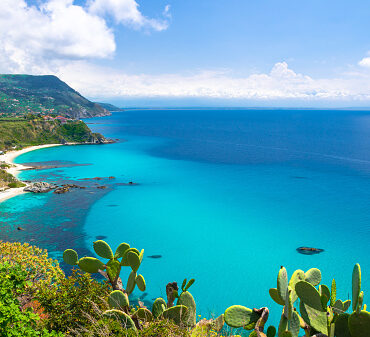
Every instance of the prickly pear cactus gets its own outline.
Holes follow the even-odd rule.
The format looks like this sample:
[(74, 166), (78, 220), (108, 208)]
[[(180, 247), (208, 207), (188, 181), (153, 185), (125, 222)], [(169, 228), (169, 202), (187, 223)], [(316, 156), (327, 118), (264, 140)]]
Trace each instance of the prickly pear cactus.
[(80, 268), (82, 270), (88, 273), (96, 273), (100, 270), (103, 270), (104, 268), (104, 264), (99, 260), (95, 258), (91, 257), (84, 257), (80, 259), (77, 264)]
[(248, 308), (240, 305), (235, 305), (226, 309), (226, 310), (224, 314), (225, 323), (231, 327), (238, 328), (244, 327), (243, 328), (252, 323), (256, 323), (260, 316), (251, 309)]
[[(141, 264), (143, 258), (144, 250), (140, 252), (135, 248), (130, 248), (130, 245), (126, 243), (121, 243), (117, 248), (114, 254), (110, 246), (104, 240), (98, 240), (93, 243), (94, 250), (98, 256), (108, 259), (108, 263), (104, 263), (97, 259), (92, 257), (84, 257), (80, 259), (75, 251), (71, 249), (67, 249), (63, 254), (63, 259), (67, 264), (79, 266), (81, 270), (90, 273), (97, 273), (99, 272), (108, 279), (114, 290), (124, 290), (122, 287), (122, 282), (119, 276), (121, 271), (122, 266), (130, 266), (133, 272), (129, 277), (127, 294), (130, 294), (134, 290), (136, 283), (141, 291), (145, 291), (146, 287), (145, 281), (142, 275), (137, 276), (136, 274)], [(123, 259), (121, 261), (117, 260), (121, 258)]]
[(115, 309), (124, 308), (129, 306), (129, 300), (127, 294), (126, 294), (119, 290), (114, 290), (116, 291), (111, 292), (108, 298), (108, 303), (110, 307), (110, 308)]
[(66, 249), (63, 254), (63, 258), (64, 262), (72, 266), (77, 265), (78, 261), (78, 256), (77, 252), (72, 249)]
[(180, 305), (176, 305), (163, 311), (162, 316), (166, 319), (172, 320), (178, 325), (186, 325), (186, 321), (188, 317), (188, 309), (186, 306)]
[(359, 298), (361, 289), (361, 269), (359, 264), (356, 264), (354, 267), (352, 277), (352, 305), (353, 311), (356, 311), (358, 307)]
[(183, 305), (187, 307), (189, 311), (188, 313), (187, 324), (190, 328), (196, 325), (196, 304), (194, 299), (190, 292), (186, 291), (182, 292), (178, 299), (177, 304), (178, 305)]
[(159, 318), (167, 308), (167, 304), (165, 300), (162, 298), (158, 298), (154, 301), (152, 309), (153, 316), (156, 318)]
[(98, 240), (93, 243), (93, 246), (94, 250), (98, 256), (99, 256), (106, 259), (113, 259), (114, 256), (113, 255), (112, 249), (110, 247), (106, 242), (102, 240)]
[(350, 315), (348, 313), (344, 313), (339, 315), (335, 322), (335, 336), (338, 337), (352, 337), (350, 332), (349, 329), (348, 323), (348, 319)]
[(135, 281), (135, 282), (138, 287), (140, 291), (145, 291), (146, 289), (146, 283), (144, 277), (140, 274), (136, 276)]
[(146, 308), (139, 308), (132, 316), (132, 318), (141, 320), (142, 321), (149, 322), (153, 321), (153, 314)]
[(130, 316), (124, 312), (119, 310), (113, 309), (109, 310), (108, 310), (103, 313), (104, 316), (115, 319), (121, 323), (124, 328), (128, 329), (137, 330), (134, 322)]
[(363, 310), (359, 312), (361, 313), (354, 312), (349, 316), (348, 321), (349, 330), (351, 334), (352, 337), (368, 337), (370, 334), (370, 313), (366, 311)]

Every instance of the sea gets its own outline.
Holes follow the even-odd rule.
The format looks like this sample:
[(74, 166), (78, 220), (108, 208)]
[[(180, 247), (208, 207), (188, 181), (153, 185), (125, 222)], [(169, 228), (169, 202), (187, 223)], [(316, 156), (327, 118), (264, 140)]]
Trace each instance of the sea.
[[(80, 256), (93, 255), (92, 242), (104, 238), (114, 249), (123, 241), (140, 250), (145, 249), (145, 256), (139, 271), (146, 279), (146, 292), (134, 291), (133, 299), (140, 299), (150, 306), (154, 299), (165, 295), (166, 283), (176, 281), (180, 286), (184, 278), (196, 280), (190, 290), (196, 300), (198, 314), (204, 317), (218, 316), (230, 305), (239, 304), (251, 308), (270, 307), (269, 323), (278, 324), (282, 308), (270, 299), (268, 289), (276, 286), (277, 274), (281, 266), (286, 267), (290, 276), (296, 269), (306, 270), (315, 267), (322, 271), (323, 283), (329, 285), (336, 278), (338, 299), (351, 299), (351, 277), (354, 264), (360, 263), (366, 304), (370, 278), (370, 111), (338, 110), (258, 109), (129, 109), (104, 117), (85, 120), (92, 130), (117, 140), (115, 144), (66, 146), (47, 148), (27, 153), (16, 158), (16, 162), (34, 165), (38, 169), (21, 172), (20, 179), (75, 184), (84, 188), (73, 188), (66, 194), (24, 194), (0, 203), (0, 240), (28, 242), (47, 249), (52, 257), (58, 259), (68, 274), (70, 270), (62, 261), (62, 253), (67, 248), (76, 249)], [(325, 250), (315, 255), (301, 255), (297, 250), (301, 245)], [(124, 268), (121, 275), (125, 283), (130, 270)]]

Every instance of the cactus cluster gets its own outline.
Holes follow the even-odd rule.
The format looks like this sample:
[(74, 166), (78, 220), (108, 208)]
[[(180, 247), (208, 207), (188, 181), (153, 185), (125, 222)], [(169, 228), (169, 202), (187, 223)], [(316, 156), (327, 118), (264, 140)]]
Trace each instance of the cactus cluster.
[[(110, 283), (114, 290), (122, 290), (128, 295), (132, 293), (137, 285), (140, 291), (145, 291), (146, 287), (145, 280), (143, 276), (137, 273), (143, 259), (144, 249), (140, 252), (135, 248), (131, 248), (129, 244), (125, 243), (121, 243), (117, 248), (114, 254), (109, 244), (102, 240), (98, 240), (93, 243), (94, 252), (101, 258), (109, 259), (105, 264), (98, 259), (93, 257), (83, 257), (79, 260), (77, 252), (72, 249), (65, 250), (63, 254), (63, 259), (65, 263), (73, 266), (77, 266), (82, 270), (88, 273), (99, 273), (105, 277)], [(128, 278), (127, 284), (124, 290), (120, 275), (122, 266), (127, 266), (131, 267), (131, 272)]]
[[(336, 283), (333, 279), (330, 289), (325, 284), (321, 284), (321, 271), (315, 267), (306, 272), (296, 269), (289, 281), (286, 269), (282, 266), (279, 271), (277, 279), (277, 287), (269, 290), (270, 296), (275, 302), (283, 307), (281, 318), (277, 332), (278, 337), (298, 337), (302, 328), (306, 336), (335, 337), (370, 337), (370, 313), (366, 311), (366, 305), (362, 306), (364, 294), (361, 290), (361, 271), (360, 266), (356, 264), (353, 271), (352, 282), (352, 306), (353, 312), (350, 314), (345, 312), (350, 308), (351, 300), (342, 301), (336, 298)], [(268, 317), (268, 308), (252, 309), (238, 305), (227, 308), (224, 315), (226, 324), (232, 327), (253, 330), (249, 336), (268, 337), (274, 337), (276, 333), (276, 327), (270, 326), (264, 334), (264, 326)], [(294, 304), (299, 298), (299, 305)]]
[[(239, 305), (234, 305), (226, 309), (224, 314), (212, 320), (202, 320), (196, 323), (196, 302), (189, 290), (195, 279), (183, 281), (180, 292), (176, 282), (168, 283), (166, 287), (167, 302), (164, 298), (157, 298), (154, 302), (151, 311), (139, 302), (140, 306), (136, 310), (130, 305), (129, 296), (137, 286), (141, 291), (145, 291), (146, 287), (144, 277), (137, 273), (143, 259), (144, 249), (140, 252), (126, 243), (120, 244), (114, 253), (105, 241), (99, 240), (94, 242), (94, 250), (97, 255), (108, 260), (105, 264), (95, 257), (84, 257), (79, 260), (77, 252), (68, 248), (63, 255), (64, 261), (68, 264), (77, 266), (84, 271), (90, 273), (99, 273), (105, 276), (111, 284), (113, 289), (108, 298), (110, 309), (104, 312), (105, 316), (118, 320), (125, 328), (134, 330), (141, 329), (143, 323), (152, 321), (156, 319), (168, 319), (174, 321), (177, 325), (187, 328), (191, 331), (191, 337), (209, 337), (212, 330), (221, 331), (225, 323), (231, 327), (252, 330), (249, 336), (256, 337), (290, 337), (298, 337), (302, 328), (306, 337), (312, 336), (321, 337), (370, 337), (370, 315), (363, 302), (365, 294), (361, 290), (361, 269), (358, 263), (354, 267), (352, 277), (352, 300), (343, 301), (337, 298), (336, 281), (332, 280), (331, 287), (321, 283), (321, 270), (313, 268), (305, 272), (301, 270), (296, 270), (289, 280), (286, 268), (282, 267), (278, 272), (276, 288), (270, 288), (269, 293), (274, 302), (282, 306), (282, 312), (278, 330), (273, 326), (269, 326), (264, 333), (269, 314), (269, 308), (252, 309)], [(123, 266), (132, 267), (125, 290), (123, 287), (120, 273)], [(352, 304), (353, 313), (346, 313)]]

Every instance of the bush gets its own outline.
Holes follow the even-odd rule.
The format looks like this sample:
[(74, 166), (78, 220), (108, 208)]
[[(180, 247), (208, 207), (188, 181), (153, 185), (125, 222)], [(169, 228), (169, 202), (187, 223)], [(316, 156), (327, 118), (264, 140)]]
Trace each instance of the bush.
[(75, 270), (70, 277), (60, 279), (56, 287), (50, 288), (45, 287), (41, 288), (37, 295), (37, 299), (45, 310), (45, 312), (48, 316), (48, 320), (45, 321), (45, 328), (52, 329), (65, 332), (80, 328), (82, 326), (89, 326), (92, 319), (99, 320), (101, 317), (101, 312), (108, 308), (106, 301), (110, 289), (108, 285), (97, 281), (92, 278), (90, 274), (85, 273)]
[(43, 287), (49, 287), (56, 283), (59, 280), (64, 277), (64, 272), (60, 269), (58, 261), (49, 258), (47, 251), (34, 246), (32, 246), (27, 243), (22, 244), (18, 242), (12, 243), (0, 241), (0, 260), (3, 262), (7, 262), (12, 265), (19, 265), (26, 274), (25, 280), (28, 281), (27, 286), (27, 291), (31, 294)]
[(0, 336), (13, 337), (32, 337), (41, 336), (45, 337), (52, 336), (62, 336), (64, 335), (54, 331), (49, 332), (41, 327), (39, 323), (40, 317), (33, 312), (32, 308), (29, 308), (22, 310), (20, 299), (21, 299), (27, 284), (27, 272), (22, 269), (19, 265), (6, 262), (0, 263)]
[(8, 187), (11, 188), (17, 188), (24, 187), (27, 185), (19, 181), (16, 182), (13, 182), (8, 184)]

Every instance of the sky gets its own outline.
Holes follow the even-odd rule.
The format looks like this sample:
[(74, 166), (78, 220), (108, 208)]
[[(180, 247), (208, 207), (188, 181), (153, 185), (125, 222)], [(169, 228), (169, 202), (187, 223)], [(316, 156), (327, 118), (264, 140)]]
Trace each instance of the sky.
[(85, 96), (96, 101), (111, 102), (121, 106), (248, 106), (331, 107), (370, 107), (370, 5), (368, 0), (310, 0), (305, 2), (292, 0), (68, 0), (0, 0), (0, 73), (54, 74)]

